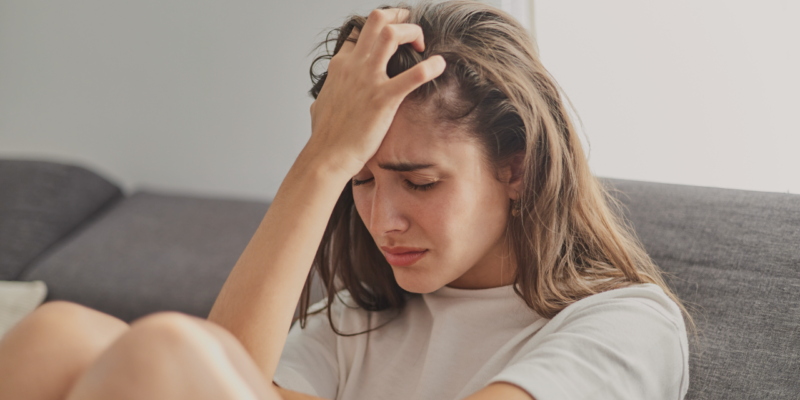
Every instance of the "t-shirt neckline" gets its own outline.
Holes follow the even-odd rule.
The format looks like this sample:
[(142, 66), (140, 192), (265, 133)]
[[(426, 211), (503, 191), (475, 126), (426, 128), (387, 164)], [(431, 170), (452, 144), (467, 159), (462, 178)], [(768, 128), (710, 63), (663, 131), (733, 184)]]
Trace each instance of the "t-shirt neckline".
[(445, 286), (425, 295), (428, 296), (458, 298), (500, 298), (517, 296), (516, 295), (513, 284), (506, 285), (492, 288), (478, 289), (462, 289)]

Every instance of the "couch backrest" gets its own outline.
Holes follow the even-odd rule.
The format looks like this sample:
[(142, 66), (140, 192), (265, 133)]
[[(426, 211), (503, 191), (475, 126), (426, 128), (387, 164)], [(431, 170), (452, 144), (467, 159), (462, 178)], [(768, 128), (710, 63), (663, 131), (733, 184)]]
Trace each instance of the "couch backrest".
[(617, 190), (615, 194), (627, 208), (626, 213), (649, 254), (667, 274), (668, 283), (689, 306), (698, 327), (696, 341), (691, 336), (690, 387), (687, 399), (800, 399), (800, 195), (743, 191), (606, 179), (606, 183)]
[(129, 321), (157, 311), (174, 310), (206, 318), (227, 277), (266, 213), (270, 203), (178, 195), (167, 195), (139, 191), (119, 202), (100, 218), (64, 240), (30, 266), (21, 277), (26, 280), (43, 280), (48, 286), (48, 299), (73, 301)]
[(47, 249), (73, 231), (104, 207), (123, 196), (118, 187), (95, 173), (79, 167), (47, 162), (1, 159), (0, 164), (0, 280), (11, 280), (18, 279), (30, 263)]

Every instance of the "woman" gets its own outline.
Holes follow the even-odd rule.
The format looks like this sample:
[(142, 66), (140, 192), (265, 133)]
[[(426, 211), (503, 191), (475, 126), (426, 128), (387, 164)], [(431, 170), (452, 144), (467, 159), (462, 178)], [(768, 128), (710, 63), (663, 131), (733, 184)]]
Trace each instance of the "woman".
[[(664, 283), (658, 270), (611, 207), (609, 198), (589, 170), (581, 145), (555, 83), (542, 66), (524, 29), (505, 13), (477, 2), (454, 1), (375, 10), (366, 18), (355, 16), (339, 29), (327, 72), (314, 78), (311, 137), (287, 175), (263, 221), (228, 278), (206, 322), (170, 312), (143, 318), (130, 327), (112, 318), (68, 303), (46, 303), (0, 342), (0, 395), (42, 399), (147, 398), (308, 398), (305, 394), (338, 399), (375, 398), (420, 399), (683, 398), (688, 387), (688, 351), (681, 303)], [(327, 290), (327, 299), (307, 309), (314, 272)], [(301, 318), (287, 336), (297, 298), (301, 298)]]

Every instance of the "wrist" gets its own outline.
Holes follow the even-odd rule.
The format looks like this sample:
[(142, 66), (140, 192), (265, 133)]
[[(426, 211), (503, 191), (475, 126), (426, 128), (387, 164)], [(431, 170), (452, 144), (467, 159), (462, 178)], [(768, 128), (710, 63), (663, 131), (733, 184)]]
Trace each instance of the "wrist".
[(326, 151), (316, 151), (308, 145), (307, 145), (298, 156), (293, 165), (292, 169), (303, 175), (311, 175), (344, 185), (363, 168), (363, 162), (358, 162), (355, 158), (345, 156), (338, 152), (329, 149)]
[(293, 164), (285, 179), (295, 182), (302, 181), (313, 181), (315, 185), (329, 185), (337, 187), (341, 190), (353, 176), (347, 169), (342, 168), (342, 164), (331, 158), (313, 157), (302, 151)]

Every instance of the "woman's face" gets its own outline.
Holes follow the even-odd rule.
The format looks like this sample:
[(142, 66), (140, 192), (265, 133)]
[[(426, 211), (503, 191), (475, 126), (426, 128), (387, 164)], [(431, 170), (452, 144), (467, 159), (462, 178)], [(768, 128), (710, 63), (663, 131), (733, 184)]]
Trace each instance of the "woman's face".
[[(474, 289), (502, 286), (513, 282), (514, 262), (508, 253), (504, 240), (510, 200), (518, 188), (500, 181), (496, 172), (483, 161), (482, 149), (461, 129), (432, 122), (424, 108), (412, 107), (403, 102), (378, 152), (353, 179), (353, 194), (357, 211), (392, 268), (397, 281), (404, 290), (416, 293), (428, 293), (445, 286)], [(502, 180), (504, 171), (498, 171)]]

